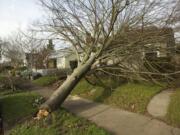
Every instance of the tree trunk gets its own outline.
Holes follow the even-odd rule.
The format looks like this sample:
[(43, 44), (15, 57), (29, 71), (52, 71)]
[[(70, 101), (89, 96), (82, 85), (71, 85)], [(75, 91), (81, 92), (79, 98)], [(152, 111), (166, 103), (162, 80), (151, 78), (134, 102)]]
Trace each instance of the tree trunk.
[(83, 76), (90, 70), (91, 66), (94, 62), (95, 58), (95, 55), (91, 56), (84, 64), (80, 64), (66, 80), (51, 96), (45, 103), (41, 105), (40, 109), (42, 110), (46, 110), (46, 111), (50, 112), (54, 110), (61, 105), (71, 92), (73, 89), (78, 83)]

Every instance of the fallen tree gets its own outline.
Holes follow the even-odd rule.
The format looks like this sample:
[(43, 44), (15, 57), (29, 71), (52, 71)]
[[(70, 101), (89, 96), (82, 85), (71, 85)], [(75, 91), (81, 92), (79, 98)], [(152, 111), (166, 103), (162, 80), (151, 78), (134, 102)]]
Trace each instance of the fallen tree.
[[(163, 27), (167, 26), (167, 21), (169, 12), (165, 15), (167, 11), (165, 7), (169, 6), (170, 10), (173, 6), (171, 4), (166, 5), (171, 2), (163, 2), (160, 0), (145, 1), (147, 0), (102, 0), (65, 0), (61, 1), (57, 0), (40, 0), (42, 6), (46, 8), (50, 14), (50, 18), (47, 25), (43, 25), (43, 29), (52, 33), (61, 39), (71, 44), (77, 56), (78, 62), (78, 67), (73, 72), (65, 81), (40, 108), (39, 114), (44, 110), (49, 113), (61, 105), (77, 84), (89, 71), (96, 72), (98, 71), (117, 76), (126, 77), (134, 76), (145, 81), (147, 78), (143, 76), (146, 74), (150, 77), (155, 74), (161, 75), (167, 77), (167, 74), (162, 74), (155, 69), (153, 70), (149, 70), (142, 65), (143, 56), (142, 53), (148, 48), (153, 48), (145, 46), (148, 44), (154, 44), (160, 41), (156, 39), (163, 38), (164, 40), (164, 35), (160, 34), (155, 36), (153, 33), (144, 32), (145, 28), (156, 24), (159, 27)], [(114, 69), (118, 69), (120, 74), (113, 74), (106, 68)], [(115, 44), (112, 43), (117, 39), (121, 40)], [(133, 30), (136, 31), (132, 34), (126, 34)]]

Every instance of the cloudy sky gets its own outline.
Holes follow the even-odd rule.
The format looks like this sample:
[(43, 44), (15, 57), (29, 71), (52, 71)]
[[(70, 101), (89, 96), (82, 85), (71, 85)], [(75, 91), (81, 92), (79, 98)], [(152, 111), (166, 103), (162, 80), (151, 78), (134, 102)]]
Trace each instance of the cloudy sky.
[(43, 13), (39, 4), (38, 5), (38, 0), (0, 0), (0, 37), (6, 37), (13, 32), (20, 28), (21, 29), (26, 29), (28, 25), (32, 24), (32, 23), (38, 19), (41, 19), (43, 15)]

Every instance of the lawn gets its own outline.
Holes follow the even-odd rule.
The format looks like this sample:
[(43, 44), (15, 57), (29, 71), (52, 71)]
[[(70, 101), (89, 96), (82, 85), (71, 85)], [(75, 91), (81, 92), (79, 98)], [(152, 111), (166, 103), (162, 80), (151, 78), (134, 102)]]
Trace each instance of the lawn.
[[(67, 135), (110, 135), (103, 129), (98, 127), (94, 124), (84, 119), (75, 116), (63, 109), (62, 108), (58, 110), (51, 114), (51, 117), (49, 117), (43, 120), (37, 121), (32, 119), (32, 117), (37, 110), (38, 104), (40, 100), (36, 99), (41, 99), (40, 96), (35, 93), (31, 92), (22, 92), (20, 93), (14, 93), (4, 94), (6, 95), (1, 94), (0, 102), (2, 105), (3, 114), (4, 122), (9, 126), (7, 127), (11, 127), (16, 126), (10, 131), (10, 135), (60, 135), (58, 134)], [(25, 121), (26, 119), (26, 122), (22, 122)]]
[(75, 116), (63, 109), (60, 109), (55, 112), (51, 114), (51, 118), (47, 118), (46, 120), (36, 121), (26, 122), (25, 124), (17, 126), (16, 128), (12, 130), (10, 135), (110, 135), (109, 133), (93, 124), (86, 120)]
[(102, 87), (97, 86), (93, 86), (89, 84), (84, 80), (81, 80), (81, 81), (75, 88), (72, 93), (72, 95), (78, 95), (85, 98), (98, 102), (100, 102), (111, 105), (117, 107), (134, 112), (140, 113), (144, 113), (146, 112), (146, 108), (148, 103), (152, 97), (163, 89), (162, 87), (154, 84), (142, 83), (128, 83), (122, 84), (122, 85), (110, 90), (109, 89), (105, 89)]
[(29, 93), (29, 92), (27, 93), (22, 93), (10, 94), (3, 96), (1, 94), (0, 102), (2, 106), (2, 114), (5, 122), (10, 126), (15, 124), (16, 122), (25, 117), (27, 117), (33, 114), (38, 109), (35, 107), (33, 107), (33, 102), (39, 97), (38, 95), (34, 93)]
[(167, 121), (171, 124), (175, 126), (180, 127), (180, 88), (178, 89), (177, 89), (173, 95), (171, 97), (171, 101), (169, 105), (168, 112), (166, 116)]
[(156, 94), (162, 90), (162, 89), (160, 86), (149, 84), (130, 83), (129, 83), (128, 83), (121, 86), (117, 87), (109, 98), (105, 100), (105, 103), (110, 104), (117, 107), (132, 111), (133, 112), (141, 113), (145, 113), (146, 112), (146, 108), (151, 98)]
[(33, 83), (40, 86), (46, 86), (50, 85), (54, 83), (58, 80), (58, 77), (54, 76), (45, 76), (41, 77), (35, 80), (33, 80)]

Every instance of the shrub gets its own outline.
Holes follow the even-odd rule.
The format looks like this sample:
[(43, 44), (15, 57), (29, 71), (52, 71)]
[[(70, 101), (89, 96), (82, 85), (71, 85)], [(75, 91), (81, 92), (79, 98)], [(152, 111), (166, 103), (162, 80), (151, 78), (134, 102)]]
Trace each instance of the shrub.
[(9, 78), (5, 76), (0, 76), (0, 89), (11, 89), (11, 83)]
[(34, 80), (39, 78), (43, 76), (39, 73), (35, 74), (34, 73), (33, 78)]
[(19, 77), (11, 77), (13, 76), (9, 77), (5, 76), (0, 76), (0, 88), (1, 90), (8, 89), (13, 89), (14, 90), (19, 89), (23, 89), (24, 88), (24, 84), (28, 83), (26, 82), (28, 81), (24, 79)]
[(26, 79), (30, 79), (30, 77), (32, 73), (30, 70), (25, 70), (21, 72), (21, 76)]
[(45, 98), (43, 97), (39, 97), (35, 99), (33, 105), (33, 107), (38, 107), (36, 108), (40, 107), (41, 104), (45, 102)]
[(1, 73), (6, 71), (9, 70), (15, 69), (11, 66), (5, 65), (0, 65), (0, 71)]

